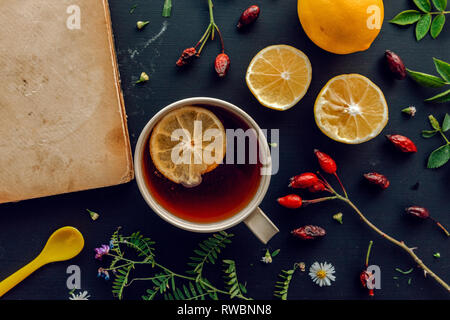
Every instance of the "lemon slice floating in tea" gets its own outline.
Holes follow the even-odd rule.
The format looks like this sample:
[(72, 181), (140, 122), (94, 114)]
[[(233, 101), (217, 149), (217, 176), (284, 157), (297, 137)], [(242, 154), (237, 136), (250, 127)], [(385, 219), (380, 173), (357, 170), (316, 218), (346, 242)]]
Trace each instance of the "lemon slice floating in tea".
[(202, 175), (215, 169), (223, 160), (226, 149), (226, 137), (225, 130), (221, 122), (214, 113), (204, 108), (193, 106), (186, 106), (170, 112), (161, 119), (154, 128), (152, 132), (149, 145), (151, 158), (158, 171), (174, 183), (181, 184), (187, 187), (194, 187), (200, 184), (202, 180)]
[(365, 142), (375, 137), (381, 132), (388, 122), (388, 106), (383, 93), (377, 85), (367, 78), (358, 74), (350, 74), (346, 75), (341, 75), (333, 78), (326, 84), (317, 97), (314, 108), (315, 119), (318, 126), (323, 133), (332, 139), (339, 142), (350, 144), (356, 144)]
[(293, 47), (286, 45), (274, 45), (261, 50), (252, 60), (247, 70), (246, 77), (247, 86), (253, 94), (263, 106), (280, 111), (286, 110), (297, 104), (305, 95), (310, 85), (312, 76), (312, 70), (310, 61), (306, 55), (301, 51)]

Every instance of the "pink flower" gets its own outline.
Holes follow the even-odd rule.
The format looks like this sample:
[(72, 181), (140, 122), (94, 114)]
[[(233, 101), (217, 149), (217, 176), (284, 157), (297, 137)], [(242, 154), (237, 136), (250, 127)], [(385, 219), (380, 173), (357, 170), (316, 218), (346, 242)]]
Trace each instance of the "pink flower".
[(95, 253), (96, 251), (95, 258), (95, 259), (102, 260), (102, 258), (103, 256), (108, 254), (110, 249), (111, 248), (107, 245), (102, 245), (101, 247), (97, 248), (94, 249)]

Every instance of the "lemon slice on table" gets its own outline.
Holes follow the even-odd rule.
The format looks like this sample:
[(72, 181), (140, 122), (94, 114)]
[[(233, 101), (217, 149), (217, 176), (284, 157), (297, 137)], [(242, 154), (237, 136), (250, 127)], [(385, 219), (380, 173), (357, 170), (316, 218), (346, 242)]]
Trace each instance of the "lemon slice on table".
[(388, 122), (388, 106), (383, 93), (377, 85), (367, 78), (358, 74), (347, 74), (332, 78), (324, 87), (319, 94), (316, 100), (314, 108), (315, 121), (322, 132), (333, 140), (344, 143), (351, 144), (356, 144), (365, 142), (375, 137), (381, 132)]
[(305, 95), (310, 85), (312, 76), (312, 70), (310, 61), (306, 55), (301, 51), (293, 47), (286, 45), (274, 45), (261, 50), (252, 60), (247, 70), (246, 77), (246, 82), (249, 89), (261, 104), (269, 108), (281, 111), (289, 109), (298, 103)]
[(200, 184), (202, 180), (202, 175), (215, 169), (223, 160), (226, 149), (226, 137), (225, 130), (221, 122), (214, 113), (204, 108), (192, 106), (186, 106), (170, 112), (161, 119), (154, 128), (151, 135), (149, 145), (151, 158), (158, 171), (174, 183), (181, 184), (187, 187), (194, 187)]

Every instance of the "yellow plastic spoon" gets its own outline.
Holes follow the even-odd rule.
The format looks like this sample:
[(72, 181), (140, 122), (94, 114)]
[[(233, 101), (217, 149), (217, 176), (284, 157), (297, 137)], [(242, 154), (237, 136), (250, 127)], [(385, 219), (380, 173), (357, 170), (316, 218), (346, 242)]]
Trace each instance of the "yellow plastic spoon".
[(0, 298), (2, 296), (36, 270), (45, 265), (52, 262), (63, 261), (71, 259), (80, 253), (84, 246), (84, 239), (81, 233), (75, 228), (67, 226), (55, 231), (49, 238), (44, 248), (41, 252), (35, 259), (25, 266), (1, 282), (0, 283)]

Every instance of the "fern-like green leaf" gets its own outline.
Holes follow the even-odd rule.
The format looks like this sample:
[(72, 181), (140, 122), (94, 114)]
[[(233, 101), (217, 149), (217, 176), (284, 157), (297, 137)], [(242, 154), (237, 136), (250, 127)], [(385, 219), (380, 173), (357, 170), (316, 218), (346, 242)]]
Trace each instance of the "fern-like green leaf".
[(209, 297), (213, 300), (219, 300), (218, 296), (217, 291), (211, 290), (210, 289), (212, 286), (210, 282), (206, 279), (204, 278), (203, 277), (201, 282), (197, 282), (195, 283), (206, 291), (208, 291), (208, 293)]
[(124, 267), (117, 269), (116, 272), (114, 280), (112, 286), (112, 294), (120, 300), (123, 298), (123, 291), (128, 282), (129, 278), (129, 274), (133, 266), (132, 265), (128, 265)]
[(276, 282), (275, 287), (274, 296), (279, 298), (282, 300), (287, 300), (289, 287), (294, 273), (298, 265), (294, 265), (293, 269), (287, 270), (282, 270), (280, 274), (278, 276), (281, 280)]
[(201, 278), (203, 271), (204, 265), (207, 263), (215, 264), (219, 254), (221, 253), (221, 249), (225, 248), (227, 244), (231, 243), (230, 239), (235, 235), (229, 234), (223, 231), (199, 243), (199, 248), (194, 250), (195, 256), (189, 258), (191, 260), (188, 264), (191, 269), (187, 272), (190, 274), (197, 274), (197, 281)]
[[(227, 292), (220, 290), (203, 277), (203, 269), (206, 263), (215, 264), (222, 251), (231, 241), (233, 234), (229, 234), (223, 231), (213, 235), (200, 243), (194, 251), (194, 256), (190, 258), (188, 265), (191, 269), (187, 272), (195, 276), (185, 276), (175, 273), (159, 264), (155, 260), (154, 246), (155, 242), (145, 237), (139, 232), (135, 232), (128, 236), (121, 235), (119, 227), (112, 235), (110, 241), (110, 255), (112, 259), (108, 268), (103, 268), (104, 272), (113, 271), (112, 292), (115, 297), (122, 300), (124, 288), (128, 286), (135, 280), (148, 280), (152, 285), (141, 298), (145, 300), (155, 300), (159, 295), (166, 300), (204, 300), (208, 297), (214, 300), (218, 300), (218, 292), (226, 294), (233, 298), (249, 299), (243, 296), (247, 291), (245, 285), (241, 284), (237, 279), (235, 262), (231, 260), (224, 260)], [(131, 279), (130, 272), (137, 265), (147, 265), (162, 271), (149, 278), (141, 278)], [(141, 257), (140, 260), (134, 260), (128, 256), (129, 250), (133, 256)], [(176, 283), (175, 278), (179, 281), (184, 283)]]
[(223, 270), (225, 274), (224, 279), (225, 277), (225, 282), (226, 288), (230, 294), (230, 298), (232, 299), (236, 297), (242, 298), (244, 295), (246, 291), (245, 286), (240, 283), (239, 282), (237, 277), (236, 266), (235, 261), (231, 260), (223, 260), (223, 262), (225, 269)]
[(159, 292), (157, 291), (152, 289), (148, 289), (146, 290), (147, 294), (148, 295), (143, 295), (142, 298), (144, 300), (153, 300), (157, 294)]
[[(147, 294), (146, 296), (142, 296), (143, 300), (153, 300), (157, 295), (158, 294), (165, 294), (168, 289), (172, 288), (173, 291), (176, 290), (175, 284), (174, 282), (173, 275), (168, 273), (158, 273), (153, 276), (155, 277), (150, 278), (154, 286), (150, 289), (146, 290)], [(169, 282), (171, 284), (171, 288), (169, 284)]]
[(119, 243), (120, 243), (119, 240), (121, 236), (120, 236), (119, 232), (121, 228), (122, 227), (118, 227), (112, 235), (110, 239), (110, 250), (120, 256), (122, 256), (122, 254)]
[(154, 250), (153, 245), (156, 243), (150, 239), (145, 237), (144, 237), (139, 231), (132, 234), (128, 237), (122, 239), (123, 241), (127, 246), (136, 250), (139, 256), (153, 257), (154, 255)]
[[(183, 284), (182, 289), (178, 288), (172, 288), (171, 292), (168, 292), (164, 294), (164, 299), (167, 300), (205, 300), (205, 296), (209, 294), (209, 293), (205, 291), (202, 287), (195, 282), (189, 282), (188, 285), (184, 285)], [(147, 292), (150, 293), (152, 292)]]

